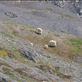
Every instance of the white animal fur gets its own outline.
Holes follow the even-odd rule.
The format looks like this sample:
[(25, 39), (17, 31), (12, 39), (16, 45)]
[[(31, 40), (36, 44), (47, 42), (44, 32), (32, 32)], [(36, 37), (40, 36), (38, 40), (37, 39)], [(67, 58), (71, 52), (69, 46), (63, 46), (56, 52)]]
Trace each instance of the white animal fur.
[(37, 28), (36, 31), (36, 33), (41, 34), (42, 34), (43, 31), (42, 28)]
[(48, 44), (49, 47), (56, 47), (56, 45), (57, 45), (55, 40), (50, 40)]

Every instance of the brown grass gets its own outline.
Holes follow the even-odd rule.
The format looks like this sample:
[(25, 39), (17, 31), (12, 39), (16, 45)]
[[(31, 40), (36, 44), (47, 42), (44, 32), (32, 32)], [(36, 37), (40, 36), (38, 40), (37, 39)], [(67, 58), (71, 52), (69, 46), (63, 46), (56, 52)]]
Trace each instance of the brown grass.
[(35, 44), (39, 44), (43, 45), (48, 44), (49, 40), (53, 39), (52, 38), (52, 36), (48, 35), (39, 35), (35, 33), (31, 33), (27, 36), (27, 40), (28, 40), (34, 43)]
[[(27, 37), (25, 37), (26, 40), (29, 40), (31, 42), (35, 44), (37, 44), (42, 46), (44, 51), (51, 53), (51, 54), (57, 54), (58, 55), (66, 58), (70, 58), (70, 59), (73, 58), (74, 55), (74, 53), (72, 53), (72, 51), (71, 51), (71, 46), (68, 44), (66, 42), (68, 41), (67, 36), (66, 37), (63, 36), (64, 38), (62, 39), (62, 38), (60, 38), (60, 36), (55, 36), (54, 33), (49, 33), (45, 35), (46, 34), (38, 35), (38, 34), (36, 34), (35, 32), (30, 32)], [(49, 43), (48, 42), (53, 39), (53, 40), (56, 40), (57, 41), (57, 46), (56, 47), (49, 47), (50, 48), (44, 49), (44, 45)], [(66, 38), (64, 39), (64, 38)]]
[[(4, 25), (7, 29), (8, 28), (12, 30), (12, 34), (10, 35), (14, 35), (26, 40), (27, 41), (29, 41), (35, 44), (35, 45), (39, 45), (42, 46), (43, 50), (52, 54), (56, 54), (63, 57), (73, 59), (74, 56), (75, 58), (76, 54), (77, 54), (81, 51), (82, 47), (82, 46), (77, 46), (80, 45), (81, 41), (79, 40), (77, 40), (78, 38), (75, 40), (76, 42), (76, 44), (73, 44), (74, 40), (70, 41), (70, 38), (72, 38), (72, 36), (69, 37), (70, 36), (68, 35), (57, 33), (56, 34), (51, 32), (47, 33), (43, 33), (42, 35), (39, 35), (35, 33), (36, 29), (33, 27), (26, 25), (24, 25), (13, 23), (9, 21), (9, 22), (4, 23)], [(49, 41), (52, 40), (52, 39), (57, 41), (57, 47), (51, 48), (49, 47), (48, 49), (44, 49), (44, 45), (47, 44), (48, 44)], [(17, 31), (17, 28), (21, 29), (20, 30), (20, 32)], [(2, 50), (1, 53), (4, 53)], [(70, 16), (65, 15), (68, 17)], [(69, 38), (68, 40), (68, 36)], [(72, 42), (72, 46), (71, 44)], [(67, 42), (69, 43), (66, 43)]]

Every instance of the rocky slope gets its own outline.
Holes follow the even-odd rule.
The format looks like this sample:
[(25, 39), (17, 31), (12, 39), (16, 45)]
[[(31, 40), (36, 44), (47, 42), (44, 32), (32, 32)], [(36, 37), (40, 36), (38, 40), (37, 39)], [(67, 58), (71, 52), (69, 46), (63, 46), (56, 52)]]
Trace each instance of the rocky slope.
[(57, 6), (61, 8), (67, 9), (68, 10), (74, 13), (75, 14), (79, 14), (80, 16), (80, 11), (82, 8), (82, 1), (80, 0), (53, 0), (52, 3)]
[[(23, 2), (19, 4), (20, 3), (12, 2), (0, 2), (0, 82), (81, 82), (82, 80), (82, 64), (81, 66), (82, 60), (82, 37), (81, 39), (82, 32), (81, 23), (82, 19), (78, 16), (69, 11), (66, 10), (53, 5), (51, 3), (43, 2), (26, 2), (28, 3)], [(57, 46), (52, 48), (52, 47), (45, 49), (44, 46), (46, 44), (52, 39), (57, 41)], [(36, 28), (39, 27), (43, 28), (43, 31), (42, 35), (38, 35), (36, 32)], [(31, 44), (32, 42), (33, 44), (33, 45)]]
[[(82, 27), (81, 29), (82, 23), (81, 24), (82, 19), (78, 16), (76, 16), (78, 15), (72, 12), (71, 11), (72, 8), (74, 11), (74, 8), (70, 6), (72, 6), (71, 3), (68, 3), (64, 9), (57, 6), (55, 6), (52, 4), (50, 3), (52, 2), (37, 2), (39, 1), (33, 2), (27, 1), (27, 3), (25, 2), (18, 3), (14, 2), (10, 1), (12, 2), (0, 2), (4, 4), (0, 4), (0, 13), (1, 11), (0, 15), (1, 13), (0, 18), (2, 20), (13, 20), (20, 23), (27, 24), (31, 24), (32, 26), (39, 27), (53, 31), (65, 32), (70, 34), (70, 33), (81, 37), (82, 35)], [(16, 17), (12, 17), (12, 14), (16, 15), (14, 16)]]

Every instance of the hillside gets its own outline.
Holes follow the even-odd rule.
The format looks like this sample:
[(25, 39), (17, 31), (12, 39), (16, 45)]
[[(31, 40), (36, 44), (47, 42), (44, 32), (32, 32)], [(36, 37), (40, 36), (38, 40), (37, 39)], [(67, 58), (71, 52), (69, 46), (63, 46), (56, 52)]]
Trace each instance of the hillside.
[[(81, 82), (82, 80), (82, 30), (81, 25), (82, 19), (78, 16), (65, 7), (66, 9), (58, 7), (58, 6), (51, 4), (51, 2), (42, 2), (44, 1), (38, 2), (40, 1), (34, 2), (24, 2), (20, 3), (16, 2), (9, 1), (11, 2), (1, 1), (0, 4), (0, 82)], [(45, 48), (44, 46), (48, 44), (50, 40), (54, 40), (57, 42), (57, 46), (55, 47), (51, 47)], [(43, 31), (41, 35), (37, 34), (36, 32), (37, 28), (42, 28)]]

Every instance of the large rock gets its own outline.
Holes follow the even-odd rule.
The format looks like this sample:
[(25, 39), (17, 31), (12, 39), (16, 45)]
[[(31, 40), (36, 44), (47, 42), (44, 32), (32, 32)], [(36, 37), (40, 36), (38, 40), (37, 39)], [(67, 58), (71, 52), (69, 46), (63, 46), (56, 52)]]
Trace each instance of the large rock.
[(27, 58), (30, 60), (32, 60), (33, 62), (37, 61), (35, 59), (36, 55), (37, 57), (36, 53), (35, 53), (32, 51), (26, 49), (22, 49), (20, 50), (21, 54), (22, 54)]

